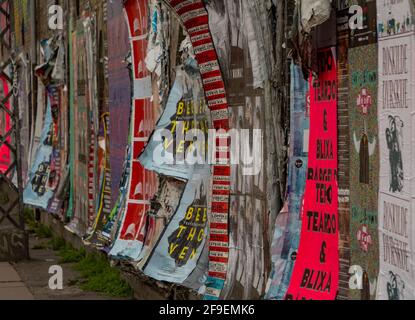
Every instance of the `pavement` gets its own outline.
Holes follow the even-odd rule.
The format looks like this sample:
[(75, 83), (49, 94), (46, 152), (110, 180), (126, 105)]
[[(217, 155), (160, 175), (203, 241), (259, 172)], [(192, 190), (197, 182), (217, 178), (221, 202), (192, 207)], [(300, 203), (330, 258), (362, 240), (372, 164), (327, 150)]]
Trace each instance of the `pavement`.
[(34, 297), (20, 277), (13, 266), (9, 263), (0, 263), (0, 300), (34, 300)]
[[(0, 301), (5, 300), (109, 300), (131, 300), (132, 298), (116, 298), (100, 293), (84, 291), (81, 287), (83, 280), (82, 276), (76, 269), (76, 264), (70, 263), (65, 264), (61, 263), (61, 257), (47, 245), (50, 239), (38, 239), (34, 234), (30, 234), (29, 239), (30, 244), (29, 248), (30, 260), (22, 261), (15, 263), (0, 262)], [(49, 282), (51, 275), (49, 272), (51, 266), (58, 266), (62, 267), (63, 275), (63, 290), (51, 290), (49, 286)]]
[[(61, 257), (54, 251), (47, 246), (49, 239), (38, 239), (33, 233), (29, 238), (30, 244), (29, 248), (30, 256), (30, 260), (21, 261), (13, 265), (15, 271), (22, 281), (31, 292), (35, 300), (65, 300), (120, 300), (129, 300), (124, 298), (116, 298), (102, 294), (82, 290), (80, 287), (83, 282), (81, 275), (76, 269), (76, 264), (70, 263), (66, 264), (61, 263)], [(50, 267), (58, 265), (63, 268), (63, 290), (51, 290), (49, 287), (49, 282), (51, 275), (49, 272)], [(1, 301), (1, 292), (0, 299)]]

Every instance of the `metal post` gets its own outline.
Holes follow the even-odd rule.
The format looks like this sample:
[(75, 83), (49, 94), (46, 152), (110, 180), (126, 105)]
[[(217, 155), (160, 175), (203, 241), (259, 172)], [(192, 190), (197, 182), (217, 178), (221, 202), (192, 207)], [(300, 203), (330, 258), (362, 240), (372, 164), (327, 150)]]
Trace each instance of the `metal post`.
[(0, 261), (16, 261), (28, 258), (28, 237), (25, 231), (23, 205), (23, 184), (21, 166), (19, 109), (18, 102), (18, 95), (17, 66), (14, 54), (13, 19), (13, 0), (0, 0), (0, 42), (2, 47), (2, 51), (0, 57), (0, 85), (4, 94), (0, 95), (0, 112), (7, 121), (0, 122), (0, 151), (9, 155), (4, 165), (8, 168), (0, 170)]

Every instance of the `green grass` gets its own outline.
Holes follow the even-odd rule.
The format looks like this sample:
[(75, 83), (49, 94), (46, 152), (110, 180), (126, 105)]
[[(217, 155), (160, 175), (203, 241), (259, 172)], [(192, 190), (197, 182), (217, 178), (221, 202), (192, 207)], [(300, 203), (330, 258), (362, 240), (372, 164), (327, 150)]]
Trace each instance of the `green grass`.
[(61, 237), (54, 236), (49, 240), (48, 245), (48, 247), (53, 250), (55, 251), (59, 251), (67, 247), (66, 241)]
[(80, 273), (81, 277), (77, 282), (82, 290), (104, 294), (114, 297), (125, 298), (132, 297), (132, 290), (125, 280), (123, 280), (119, 271), (111, 266), (108, 260), (104, 255), (95, 253), (91, 254), (87, 253), (85, 249), (78, 250), (67, 244), (58, 248), (60, 259), (60, 263), (75, 263), (74, 269)]
[(37, 222), (35, 220), (35, 214), (34, 210), (26, 208), (25, 210), (24, 208), (24, 216), (25, 224), (27, 228), (29, 231), (33, 231), (35, 230), (37, 226)]
[(82, 260), (78, 262), (75, 268), (86, 281), (81, 284), (81, 289), (109, 295), (115, 297), (132, 297), (132, 290), (125, 280), (121, 278), (120, 271), (110, 266), (110, 264), (106, 257), (100, 254), (87, 254)]
[(34, 231), (37, 237), (41, 239), (51, 239), (53, 236), (52, 230), (49, 227), (39, 224), (35, 227)]
[(74, 249), (72, 246), (68, 245), (59, 250), (59, 256), (61, 257), (60, 262), (61, 263), (78, 263), (83, 260), (86, 256), (86, 252), (83, 248), (79, 250)]
[(26, 208), (24, 211), (24, 217), (26, 228), (29, 232), (34, 233), (38, 238), (43, 239), (49, 239), (53, 237), (53, 234), (51, 229), (50, 228), (39, 223), (35, 220), (35, 211), (31, 209)]
[(40, 239), (49, 239), (46, 242), (39, 244), (32, 248), (34, 250), (51, 249), (57, 252), (60, 258), (60, 263), (63, 264), (71, 263), (75, 264), (74, 269), (80, 273), (82, 279), (78, 279), (73, 283), (80, 286), (81, 290), (99, 293), (118, 298), (131, 298), (133, 293), (131, 288), (126, 281), (122, 278), (119, 270), (111, 266), (106, 256), (98, 253), (90, 254), (83, 248), (79, 250), (67, 243), (62, 237), (58, 237), (54, 235), (50, 228), (40, 224), (35, 221), (33, 210), (25, 210), (25, 219), (28, 230), (34, 233)]

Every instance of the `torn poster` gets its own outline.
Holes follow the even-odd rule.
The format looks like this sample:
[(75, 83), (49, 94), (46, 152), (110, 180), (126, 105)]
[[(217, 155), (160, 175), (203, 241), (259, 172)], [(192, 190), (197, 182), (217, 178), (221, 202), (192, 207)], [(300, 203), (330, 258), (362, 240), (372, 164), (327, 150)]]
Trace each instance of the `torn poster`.
[(150, 256), (153, 251), (175, 212), (177, 211), (186, 183), (172, 178), (162, 178), (162, 179), (158, 193), (156, 198), (152, 200), (152, 205), (146, 220), (146, 228), (145, 235), (146, 235), (143, 249), (138, 260), (137, 267), (142, 270), (144, 266), (147, 262)]
[[(215, 259), (225, 261), (227, 252), (229, 257), (228, 264), (226, 268), (226, 280), (222, 291), (217, 290), (224, 283), (219, 279), (211, 284), (209, 298), (216, 298), (219, 294), (221, 299), (259, 299), (264, 296), (271, 264), (270, 241), (272, 237), (269, 233), (269, 213), (266, 209), (266, 184), (265, 155), (253, 150), (259, 145), (254, 139), (248, 143), (242, 143), (241, 154), (255, 155), (254, 161), (258, 160), (260, 172), (254, 175), (247, 175), (245, 170), (249, 167), (240, 162), (231, 166), (229, 182), (230, 193), (229, 216), (228, 222), (229, 246), (228, 252), (224, 247), (221, 257), (217, 251)], [(263, 90), (256, 89), (254, 71), (256, 58), (251, 55), (252, 34), (247, 35), (246, 10), (245, 4), (240, 0), (230, 1), (213, 1), (208, 4), (209, 16), (209, 27), (213, 35), (215, 46), (226, 82), (226, 94), (229, 105), (229, 127), (235, 130), (246, 130), (250, 132), (263, 129), (266, 123), (265, 110), (266, 101)], [(214, 219), (220, 223), (225, 223), (224, 216), (215, 212)], [(223, 267), (224, 263), (219, 263), (215, 266)], [(254, 7), (260, 3), (255, 1)]]
[(287, 225), (282, 229), (277, 225), (276, 227), (274, 241), (272, 248), (273, 260), (273, 272), (270, 279), (269, 289), (267, 293), (267, 299), (280, 300), (284, 299), (288, 289), (297, 255), (300, 241), (301, 221), (307, 170), (308, 162), (308, 146), (310, 122), (309, 114), (310, 110), (310, 104), (309, 86), (308, 81), (305, 81), (300, 67), (293, 63), (291, 66), (291, 127), (293, 130), (291, 137), (291, 144), (289, 158), (289, 173), (287, 189), (288, 209)]
[(62, 115), (65, 119), (65, 116), (63, 113), (66, 109), (62, 109), (62, 102), (63, 86), (48, 86), (48, 93), (50, 98), (51, 104), (52, 119), (53, 121), (51, 129), (51, 138), (53, 149), (51, 160), (51, 172), (49, 180), (49, 184), (54, 192), (53, 198), (49, 202), (48, 206), (46, 209), (47, 212), (57, 215), (60, 211), (65, 197), (64, 193), (66, 189), (65, 184), (64, 168), (66, 163), (64, 156), (65, 156), (65, 151), (64, 138), (67, 133), (65, 124), (62, 120)]
[(68, 33), (68, 59), (69, 69), (68, 104), (68, 109), (69, 125), (68, 129), (69, 141), (69, 154), (68, 158), (69, 168), (69, 199), (68, 208), (64, 218), (73, 219), (75, 215), (74, 208), (74, 203), (75, 179), (74, 175), (75, 163), (75, 144), (76, 142), (74, 130), (75, 112), (75, 68), (74, 64), (77, 60), (73, 50), (76, 49), (76, 31), (74, 30), (74, 26), (70, 23)]
[(34, 163), (33, 163), (28, 177), (29, 181), (24, 191), (23, 195), (24, 203), (28, 205), (43, 209), (47, 209), (49, 202), (52, 198), (54, 193), (53, 174), (53, 170), (51, 161), (53, 150), (52, 132), (53, 128), (52, 109), (50, 93), (48, 91), (47, 96), (47, 104), (43, 130), (41, 138), (41, 142), (36, 153)]
[[(224, 82), (209, 26), (209, 17), (203, 2), (199, 0), (184, 1), (178, 0), (171, 0), (167, 3), (177, 13), (190, 37), (191, 42), (194, 49), (196, 59), (199, 65), (204, 89), (214, 129), (229, 131), (229, 113)], [(212, 201), (210, 205), (212, 218), (210, 222), (209, 247), (209, 277), (206, 290), (205, 299), (218, 299), (224, 286), (227, 272), (229, 255), (229, 238), (228, 229), (230, 186), (230, 163), (229, 152), (225, 152), (219, 147), (213, 151), (219, 155), (220, 164), (213, 165)], [(230, 147), (229, 139), (225, 135), (219, 138), (219, 146), (225, 146)]]
[(338, 293), (339, 271), (339, 260), (338, 207), (338, 194), (337, 173), (338, 167), (337, 156), (337, 61), (335, 48), (319, 49), (318, 56), (319, 66), (318, 78), (314, 79), (310, 76), (310, 128), (308, 165), (302, 219), (302, 229), (300, 237), (300, 243), (292, 277), (286, 297), (287, 300), (334, 300)]
[(150, 202), (157, 190), (157, 178), (155, 174), (144, 169), (138, 158), (143, 151), (145, 145), (148, 140), (155, 123), (155, 116), (151, 99), (152, 93), (151, 76), (145, 65), (145, 59), (147, 52), (148, 12), (149, 8), (147, 2), (129, 0), (124, 3), (129, 32), (133, 62), (132, 78), (134, 85), (132, 104), (132, 114), (130, 123), (131, 137), (131, 168), (129, 173), (126, 199), (123, 208), (121, 226), (116, 240), (109, 255), (116, 257), (125, 258), (137, 261), (141, 252), (145, 239), (145, 226), (147, 212), (150, 208)]
[(73, 73), (72, 86), (73, 90), (70, 107), (71, 117), (71, 122), (70, 134), (72, 139), (71, 144), (71, 178), (73, 179), (71, 185), (71, 200), (73, 216), (71, 222), (65, 227), (69, 231), (83, 237), (87, 230), (90, 207), (89, 198), (89, 184), (90, 180), (89, 175), (89, 163), (91, 139), (91, 119), (90, 106), (88, 102), (88, 81), (87, 60), (86, 37), (83, 21), (79, 20), (72, 35), (72, 59), (74, 67)]
[(100, 116), (99, 115), (98, 89), (97, 74), (97, 48), (96, 17), (95, 12), (91, 14), (85, 14), (82, 20), (83, 27), (84, 27), (86, 63), (86, 79), (85, 77), (86, 100), (88, 111), (89, 121), (88, 125), (89, 129), (88, 154), (87, 158), (88, 164), (88, 215), (81, 220), (87, 225), (83, 235), (90, 234), (97, 214), (98, 182), (97, 176), (98, 170), (98, 140)]
[(194, 174), (187, 184), (179, 205), (177, 210), (144, 268), (144, 273), (148, 276), (161, 281), (166, 281), (179, 284), (183, 284), (197, 266), (198, 261), (205, 246), (207, 237), (208, 217), (208, 193), (210, 189), (210, 169), (208, 165), (204, 168), (195, 170)]
[[(66, 147), (65, 143), (68, 132), (64, 130), (68, 128), (64, 121), (66, 118), (66, 108), (62, 109), (64, 88), (62, 83), (63, 75), (59, 70), (63, 70), (64, 60), (64, 46), (60, 36), (57, 35), (49, 39), (41, 41), (42, 64), (35, 68), (35, 73), (40, 81), (46, 86), (46, 93), (43, 89), (43, 85), (39, 87), (39, 102), (42, 107), (37, 109), (43, 109), (45, 98), (47, 99), (47, 104), (50, 104), (50, 113), (51, 119), (49, 124), (48, 142), (52, 149), (50, 157), (47, 187), (54, 195), (49, 199), (46, 207), (41, 205), (31, 204), (34, 206), (56, 215), (60, 213), (65, 196), (62, 194), (65, 190), (65, 174), (68, 172), (65, 170), (66, 158)], [(39, 124), (43, 121), (44, 130), (45, 130), (46, 120), (50, 116), (46, 115), (45, 119), (37, 119)], [(36, 144), (38, 149), (46, 143), (40, 139), (39, 144)], [(34, 157), (38, 157), (37, 150)], [(38, 116), (44, 114), (38, 112)], [(29, 180), (34, 178), (29, 176)], [(38, 161), (35, 158), (34, 162)], [(26, 189), (30, 186), (26, 186)]]
[(131, 153), (129, 148), (127, 146), (127, 150), (124, 162), (123, 171), (119, 187), (119, 195), (116, 203), (113, 209), (110, 214), (106, 223), (101, 232), (100, 237), (102, 243), (105, 247), (106, 245), (105, 250), (110, 251), (111, 242), (115, 240), (120, 228), (120, 222), (124, 217), (127, 194), (129, 178), (129, 174), (131, 169)]
[[(18, 74), (18, 95), (17, 99), (19, 106), (19, 117), (21, 125), (20, 134), (21, 165), (24, 188), (26, 186), (27, 178), (31, 163), (29, 163), (31, 147), (30, 146), (30, 140), (33, 135), (34, 126), (32, 122), (33, 120), (32, 116), (33, 116), (32, 106), (30, 102), (31, 96), (31, 92), (30, 87), (31, 81), (28, 61), (24, 60), (22, 57), (19, 63)], [(1, 96), (1, 80), (0, 83), (0, 100)], [(0, 128), (0, 136), (2, 134)], [(0, 122), (4, 121), (3, 118)], [(2, 114), (1, 110), (0, 114)]]
[(301, 18), (300, 20), (300, 24), (305, 32), (309, 33), (312, 28), (325, 22), (330, 18), (331, 10), (331, 0), (300, 0), (296, 2), (299, 9)]
[(102, 235), (102, 230), (107, 222), (107, 220), (111, 213), (110, 199), (111, 191), (111, 180), (109, 144), (109, 133), (108, 129), (109, 125), (109, 113), (104, 113), (101, 117), (101, 121), (100, 132), (98, 136), (98, 188), (99, 194), (96, 209), (97, 214), (91, 229), (91, 233), (83, 241), (89, 243), (101, 248), (106, 241), (106, 237)]
[(414, 289), (414, 250), (413, 246), (414, 222), (414, 207), (413, 192), (415, 185), (414, 173), (415, 169), (413, 140), (415, 135), (413, 130), (414, 116), (414, 51), (415, 47), (414, 26), (411, 16), (409, 0), (391, 2), (377, 1), (378, 22), (379, 60), (378, 116), (379, 120), (380, 166), (379, 209), (379, 229), (380, 269), (377, 300), (413, 300), (415, 294)]
[[(105, 239), (101, 237), (101, 233), (102, 229), (107, 222), (107, 219), (111, 213), (112, 205), (111, 174), (110, 157), (111, 159), (110, 148), (110, 133), (109, 126), (110, 116), (107, 96), (109, 95), (108, 81), (107, 77), (108, 73), (108, 67), (105, 62), (106, 58), (104, 48), (108, 46), (106, 29), (107, 25), (107, 18), (105, 13), (107, 9), (107, 2), (105, 1), (97, 8), (96, 17), (96, 26), (95, 30), (96, 38), (95, 60), (99, 63), (95, 73), (97, 92), (103, 92), (103, 95), (97, 94), (93, 96), (98, 113), (99, 121), (94, 123), (97, 128), (97, 134), (95, 158), (95, 168), (96, 172), (95, 179), (96, 189), (95, 216), (86, 236), (84, 241), (97, 247), (101, 248)], [(127, 131), (129, 129), (123, 128)]]
[[(184, 68), (180, 65), (176, 71), (176, 78), (172, 89), (164, 112), (161, 117), (151, 138), (139, 160), (146, 169), (157, 172), (159, 174), (188, 180), (192, 175), (193, 170), (207, 163), (207, 137), (209, 128), (206, 113), (206, 103), (201, 79), (198, 74), (198, 70), (192, 70), (193, 74), (186, 72), (189, 68)], [(197, 142), (193, 142), (195, 137), (197, 137)]]

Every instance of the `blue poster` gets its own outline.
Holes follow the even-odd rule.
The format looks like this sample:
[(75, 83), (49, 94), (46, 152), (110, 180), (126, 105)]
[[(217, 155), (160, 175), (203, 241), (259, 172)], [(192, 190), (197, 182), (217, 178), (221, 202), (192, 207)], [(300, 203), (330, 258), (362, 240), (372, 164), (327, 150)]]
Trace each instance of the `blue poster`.
[[(176, 79), (168, 100), (165, 110), (157, 124), (156, 128), (139, 160), (146, 170), (158, 172), (156, 173), (187, 180), (192, 176), (192, 171), (203, 166), (207, 161), (207, 137), (209, 128), (206, 113), (206, 103), (200, 73), (192, 69), (190, 73), (186, 67), (186, 71), (181, 67), (177, 67)], [(193, 142), (195, 137), (197, 137), (197, 142)]]
[(50, 185), (52, 168), (51, 170), (51, 162), (53, 151), (52, 137), (53, 133), (53, 124), (51, 104), (51, 99), (47, 93), (47, 107), (45, 116), (43, 129), (39, 146), (36, 152), (35, 159), (29, 174), (29, 180), (23, 194), (24, 203), (27, 205), (39, 208), (46, 210), (50, 201), (54, 195), (54, 189), (52, 189)]
[(301, 212), (305, 188), (307, 167), (308, 167), (308, 141), (310, 121), (309, 120), (309, 86), (307, 81), (305, 81), (300, 67), (292, 63), (291, 70), (291, 126), (292, 130), (290, 154), (289, 157), (289, 173), (287, 187), (287, 201), (288, 207), (286, 211), (281, 213), (287, 217), (279, 217), (279, 221), (285, 221), (284, 226), (277, 224), (272, 245), (272, 258), (273, 268), (268, 292), (266, 298), (272, 300), (283, 300), (287, 292), (295, 262), (300, 240), (301, 222)]
[[(207, 239), (208, 217), (208, 196), (210, 184), (210, 169), (208, 165), (202, 169), (196, 170), (190, 180), (187, 184), (180, 203), (176, 212), (164, 232), (159, 243), (155, 248), (143, 270), (146, 275), (160, 281), (165, 281), (180, 284), (184, 284), (192, 276), (197, 283), (199, 280), (201, 286), (204, 273), (207, 271), (207, 263), (203, 263), (199, 264), (204, 252)], [(202, 265), (202, 267), (199, 271), (199, 277), (192, 274), (196, 268)]]

